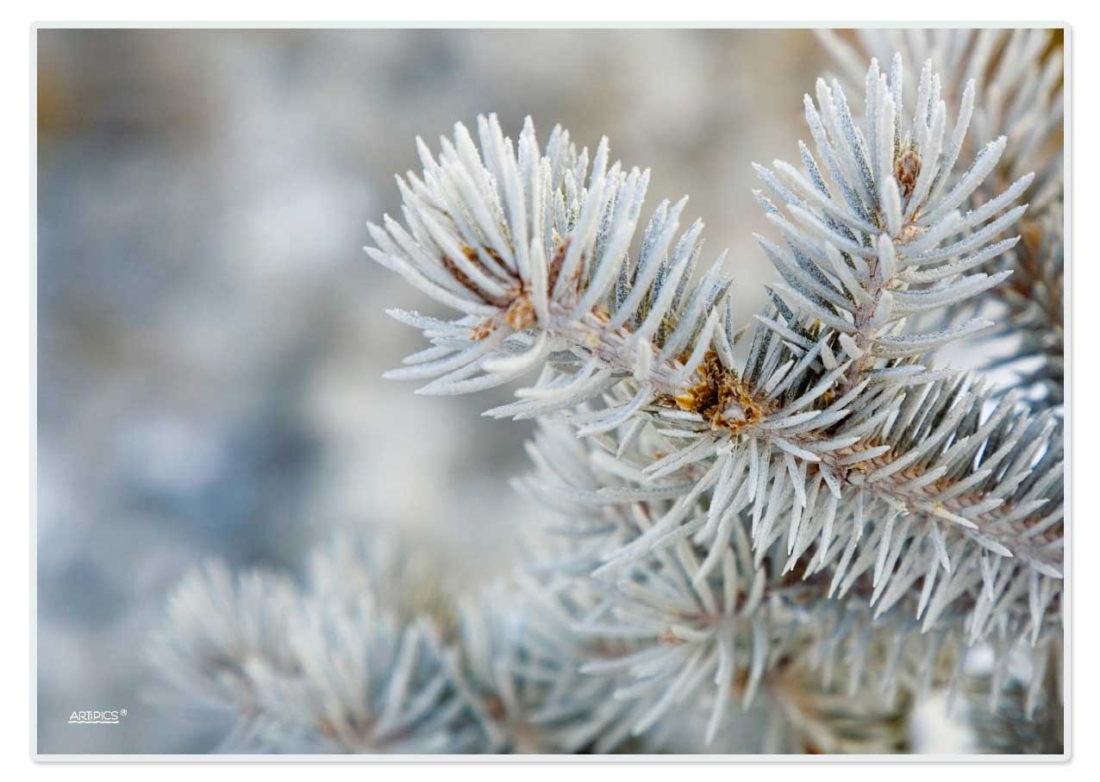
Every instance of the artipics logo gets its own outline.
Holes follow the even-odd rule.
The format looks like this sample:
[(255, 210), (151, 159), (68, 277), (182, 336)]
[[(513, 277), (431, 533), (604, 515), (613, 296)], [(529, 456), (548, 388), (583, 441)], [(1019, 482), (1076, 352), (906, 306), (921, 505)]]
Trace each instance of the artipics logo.
[(127, 709), (121, 709), (117, 710), (107, 710), (73, 711), (69, 717), (68, 724), (86, 725), (107, 724), (119, 724), (120, 720), (127, 715)]

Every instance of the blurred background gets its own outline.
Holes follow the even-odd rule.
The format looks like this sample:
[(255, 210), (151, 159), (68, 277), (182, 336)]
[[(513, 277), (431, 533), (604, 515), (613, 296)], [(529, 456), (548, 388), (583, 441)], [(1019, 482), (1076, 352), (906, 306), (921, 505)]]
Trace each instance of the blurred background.
[[(479, 413), (510, 396), (509, 388), (471, 398), (414, 397), (409, 386), (380, 380), (381, 373), (419, 346), (419, 335), (384, 316), (394, 306), (433, 312), (434, 304), (362, 254), (367, 222), (400, 209), (393, 174), (419, 167), (413, 139), (421, 134), (433, 149), (458, 119), (472, 125), (478, 113), (497, 112), (510, 136), (530, 113), (544, 140), (556, 122), (591, 149), (607, 134), (615, 159), (654, 170), (647, 204), (691, 193), (684, 226), (701, 216), (707, 224), (704, 260), (729, 247), (735, 298), (748, 320), (761, 304), (771, 271), (751, 236), (768, 225), (754, 203), (752, 162), (792, 156), (802, 128), (802, 95), (831, 63), (811, 32), (791, 30), (349, 30), (271, 31), (39, 30), (38, 35), (38, 743), (39, 753), (205, 752), (217, 748), (226, 727), (194, 722), (156, 700), (140, 647), (160, 621), (165, 595), (188, 569), (213, 556), (239, 567), (301, 568), (305, 551), (347, 524), (396, 527), (416, 545), (438, 551), (450, 577), (468, 584), (506, 572), (516, 558), (520, 528), (531, 520), (506, 480), (524, 469), (525, 424), (484, 421)], [(122, 726), (69, 726), (72, 710), (127, 709)]]

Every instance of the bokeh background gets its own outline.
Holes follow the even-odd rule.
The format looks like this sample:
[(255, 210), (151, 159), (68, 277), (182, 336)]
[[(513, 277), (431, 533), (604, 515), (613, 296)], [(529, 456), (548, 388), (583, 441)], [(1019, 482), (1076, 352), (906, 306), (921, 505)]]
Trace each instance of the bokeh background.
[[(432, 145), (459, 120), (472, 125), (478, 113), (497, 112), (509, 135), (531, 114), (543, 139), (557, 122), (590, 149), (609, 135), (614, 158), (654, 170), (648, 204), (690, 193), (685, 224), (701, 216), (707, 224), (706, 257), (729, 247), (735, 299), (748, 319), (761, 305), (770, 269), (751, 237), (767, 225), (752, 199), (752, 162), (792, 156), (802, 128), (802, 95), (830, 62), (811, 32), (794, 30), (187, 30), (38, 30), (38, 748), (41, 753), (205, 752), (217, 749), (225, 727), (191, 720), (159, 699), (141, 647), (159, 621), (166, 594), (186, 571), (211, 556), (238, 567), (300, 568), (306, 550), (345, 525), (397, 527), (413, 544), (438, 552), (448, 578), (468, 585), (504, 572), (516, 561), (521, 529), (535, 512), (519, 502), (506, 480), (523, 469), (526, 425), (482, 420), (479, 412), (509, 396), (432, 399), (379, 376), (420, 344), (418, 334), (383, 315), (392, 305), (432, 312), (433, 303), (365, 258), (366, 222), (399, 210), (393, 174), (419, 167), (413, 139), (420, 134)], [(69, 726), (71, 711), (127, 709), (120, 726)]]

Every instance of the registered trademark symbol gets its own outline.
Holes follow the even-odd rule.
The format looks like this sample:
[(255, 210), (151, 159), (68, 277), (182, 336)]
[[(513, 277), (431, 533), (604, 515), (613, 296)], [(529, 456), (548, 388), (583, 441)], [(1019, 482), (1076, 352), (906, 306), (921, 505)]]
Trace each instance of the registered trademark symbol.
[(120, 710), (120, 715), (123, 716), (127, 716), (127, 708), (126, 710), (125, 708)]

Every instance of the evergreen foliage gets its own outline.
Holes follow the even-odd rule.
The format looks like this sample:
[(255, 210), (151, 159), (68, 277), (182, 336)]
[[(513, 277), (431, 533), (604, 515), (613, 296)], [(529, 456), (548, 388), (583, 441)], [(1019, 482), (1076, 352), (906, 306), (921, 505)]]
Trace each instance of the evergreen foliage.
[[(900, 42), (900, 53), (871, 63), (853, 91), (858, 49), (827, 35), (848, 81), (821, 79), (803, 101), (809, 141), (798, 148), (798, 164), (757, 165), (757, 198), (773, 229), (756, 239), (779, 275), (764, 309), (752, 319), (732, 309), (725, 256), (704, 257), (699, 220), (683, 229), (687, 199), (661, 203), (642, 220), (650, 173), (612, 161), (608, 141), (579, 152), (559, 126), (541, 143), (530, 118), (513, 142), (492, 114), (442, 140), (437, 154), (418, 139), (423, 171), (399, 178), (403, 215), (370, 226), (369, 256), (457, 314), (449, 321), (394, 309), (389, 315), (422, 331), (429, 345), (387, 376), (420, 383), (419, 394), (454, 395), (517, 382), (516, 401), (488, 411), (489, 417), (537, 419), (529, 473), (516, 482), (532, 501), (559, 511), (529, 566), (480, 595), (409, 608), (404, 569), (380, 562), (374, 539), (344, 542), (320, 558), (301, 587), (277, 576), (206, 570), (180, 586), (150, 656), (181, 691), (240, 715), (233, 747), (407, 752), (734, 751), (738, 709), (764, 709), (770, 727), (759, 751), (904, 751), (911, 704), (934, 688), (974, 688), (968, 652), (979, 647), (995, 653), (985, 687), (1011, 696), (993, 703), (995, 717), (1029, 724), (1039, 703), (1044, 725), (1061, 724), (1052, 714), (1063, 630), (1062, 217), (1060, 156), (1046, 154), (1060, 123), (1060, 59), (1035, 32), (998, 36), (945, 31)], [(937, 352), (950, 343), (975, 344), (993, 335), (1014, 340), (1012, 359), (1028, 365), (1011, 384), (937, 363)], [(859, 46), (880, 54), (884, 40), (866, 34)]]

